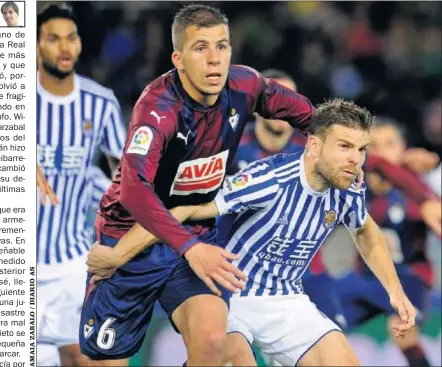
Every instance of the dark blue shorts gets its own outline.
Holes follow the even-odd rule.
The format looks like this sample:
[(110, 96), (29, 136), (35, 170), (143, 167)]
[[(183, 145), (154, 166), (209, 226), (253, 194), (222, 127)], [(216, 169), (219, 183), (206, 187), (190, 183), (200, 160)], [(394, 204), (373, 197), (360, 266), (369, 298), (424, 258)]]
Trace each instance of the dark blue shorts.
[(343, 309), (339, 298), (334, 290), (336, 280), (326, 273), (325, 272), (318, 274), (311, 274), (305, 275), (302, 281), (305, 293), (309, 296), (310, 300), (316, 305), (319, 310), (335, 323), (345, 332), (347, 325), (345, 318)]
[[(380, 314), (392, 315), (397, 313), (393, 308), (390, 303), (389, 297), (382, 285), (376, 277), (372, 275), (363, 275), (353, 271), (341, 279), (337, 281), (336, 291), (339, 296), (349, 328), (352, 328), (367, 321)], [(426, 284), (417, 276), (404, 267), (401, 271), (398, 271), (399, 278), (406, 294), (410, 301), (417, 310), (417, 314), (416, 323), (420, 324), (423, 322), (426, 308), (429, 297), (429, 290)]]
[[(86, 291), (79, 331), (79, 336), (81, 352), (93, 360), (122, 359), (130, 357), (137, 353), (142, 344), (152, 316), (155, 302), (159, 302), (170, 318), (174, 310), (183, 302), (193, 296), (204, 294), (213, 294), (209, 288), (197, 276), (192, 270), (186, 260), (169, 247), (163, 244), (157, 244), (137, 256), (118, 270), (112, 278), (100, 282), (94, 286), (89, 286), (89, 282), (92, 275), (88, 274)], [(100, 241), (103, 245), (115, 246), (118, 240), (102, 235)], [(230, 292), (220, 287), (223, 292), (223, 298), (229, 306)], [(208, 238), (201, 241), (209, 242)]]

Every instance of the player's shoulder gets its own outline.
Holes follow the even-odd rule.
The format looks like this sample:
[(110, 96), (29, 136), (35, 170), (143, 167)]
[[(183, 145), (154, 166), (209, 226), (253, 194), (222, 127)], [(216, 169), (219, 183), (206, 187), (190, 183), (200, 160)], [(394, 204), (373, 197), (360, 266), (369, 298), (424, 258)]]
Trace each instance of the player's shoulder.
[(79, 81), (79, 86), (80, 90), (94, 94), (100, 96), (109, 100), (115, 101), (116, 99), (115, 95), (112, 89), (104, 86), (91, 78), (80, 74), (75, 74)]
[(299, 166), (303, 151), (304, 150), (300, 150), (293, 153), (281, 153), (273, 155), (268, 157), (272, 160), (274, 167), (276, 171), (283, 171), (292, 167), (294, 168)]
[(171, 70), (152, 81), (145, 87), (136, 103), (135, 108), (140, 109), (148, 109), (153, 111), (157, 114), (166, 113), (170, 116), (178, 113), (182, 106), (182, 100), (178, 94), (174, 84), (174, 70)]
[(261, 74), (256, 70), (248, 66), (242, 65), (231, 65), (229, 71), (229, 75), (228, 80), (229, 84), (229, 88), (243, 92), (248, 94), (255, 95), (259, 84), (262, 79)]
[(157, 78), (147, 85), (136, 102), (133, 110), (131, 122), (131, 126), (146, 125), (150, 125), (157, 130), (171, 131), (175, 131), (178, 125), (179, 115), (183, 105), (182, 99), (179, 96), (174, 81), (174, 69)]
[(271, 174), (273, 176), (278, 176), (294, 170), (299, 166), (299, 160), (302, 153), (281, 153), (273, 155), (255, 161), (249, 164), (247, 171), (254, 171), (258, 170), (263, 171), (265, 170), (267, 174)]

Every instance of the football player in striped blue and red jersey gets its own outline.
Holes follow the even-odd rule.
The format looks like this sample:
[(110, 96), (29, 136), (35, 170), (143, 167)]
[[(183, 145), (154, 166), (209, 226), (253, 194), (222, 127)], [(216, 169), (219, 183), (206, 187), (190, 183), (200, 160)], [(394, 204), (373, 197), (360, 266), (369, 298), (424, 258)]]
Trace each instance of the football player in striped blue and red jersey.
[[(227, 168), (231, 163), (236, 152), (245, 125), (255, 111), (266, 118), (283, 119), (302, 132), (306, 133), (314, 108), (308, 99), (245, 66), (230, 65), (231, 51), (227, 18), (216, 9), (202, 5), (190, 5), (179, 11), (175, 17), (172, 29), (174, 51), (171, 58), (176, 68), (161, 76), (146, 87), (134, 108), (122, 159), (117, 176), (101, 201), (96, 222), (97, 237), (102, 244), (111, 247), (137, 223), (160, 239), (161, 243), (138, 255), (117, 271), (112, 278), (97, 284), (91, 284), (86, 292), (80, 331), (82, 352), (93, 360), (94, 365), (125, 365), (141, 346), (149, 323), (155, 301), (159, 300), (185, 341), (188, 351), (188, 363), (192, 365), (220, 365), (226, 332), (229, 292), (245, 287), (233, 274), (242, 279), (247, 278), (228, 261), (237, 257), (214, 245), (216, 232), (214, 220), (189, 221), (182, 225), (172, 217), (168, 209), (176, 206), (202, 204), (213, 200), (223, 182)], [(213, 280), (222, 286), (222, 291), (217, 290)]]
[[(384, 235), (403, 287), (413, 304), (418, 310), (417, 322), (422, 322), (429, 296), (429, 291), (432, 285), (432, 274), (430, 265), (425, 258), (424, 251), (419, 245), (426, 240), (418, 237), (423, 232), (418, 224), (422, 222), (422, 217), (420, 207), (378, 175), (374, 173), (367, 173), (368, 194), (367, 196), (369, 213), (379, 226)], [(419, 327), (415, 328), (402, 338), (398, 338), (394, 331), (400, 321), (396, 316), (387, 296), (369, 268), (358, 258), (356, 271), (337, 281), (337, 291), (340, 297), (349, 328), (356, 326), (376, 316), (380, 313), (385, 313), (388, 317), (388, 330), (391, 337), (402, 351), (410, 366), (425, 367), (430, 365), (419, 342)], [(403, 127), (397, 124), (393, 119), (379, 118), (376, 127), (372, 129), (370, 152), (399, 166), (403, 164), (406, 151), (405, 133)]]

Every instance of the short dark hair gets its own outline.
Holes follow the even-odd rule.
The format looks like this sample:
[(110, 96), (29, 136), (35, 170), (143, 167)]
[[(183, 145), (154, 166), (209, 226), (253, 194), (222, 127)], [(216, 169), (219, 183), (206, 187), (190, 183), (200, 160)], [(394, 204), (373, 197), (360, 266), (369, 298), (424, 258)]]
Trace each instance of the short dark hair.
[(196, 25), (198, 28), (211, 27), (222, 24), (228, 25), (228, 18), (218, 9), (210, 6), (199, 4), (193, 4), (182, 7), (175, 15), (172, 26), (172, 39), (174, 50), (182, 50), (182, 35), (186, 28), (192, 25)]
[(277, 79), (288, 79), (294, 82), (293, 78), (287, 73), (281, 70), (277, 69), (267, 69), (263, 71), (262, 70), (261, 75), (266, 78)]
[(51, 4), (43, 8), (40, 12), (37, 17), (37, 42), (40, 38), (41, 28), (43, 24), (50, 20), (59, 18), (72, 20), (76, 25), (76, 20), (75, 15), (71, 7), (65, 3), (59, 4)]
[(311, 120), (309, 127), (309, 133), (314, 135), (325, 136), (334, 125), (340, 125), (352, 128), (361, 129), (369, 131), (373, 124), (373, 116), (366, 108), (358, 106), (352, 101), (348, 101), (338, 98), (334, 98), (322, 104), (318, 105), (314, 115)]
[(6, 7), (7, 8), (12, 7), (15, 13), (19, 14), (19, 9), (18, 5), (14, 2), (10, 1), (6, 2), (1, 6), (1, 8), (2, 14)]
[(375, 116), (373, 128), (379, 127), (383, 127), (390, 126), (397, 130), (401, 138), (406, 142), (407, 140), (407, 135), (408, 133), (406, 127), (394, 119), (390, 117), (384, 116)]

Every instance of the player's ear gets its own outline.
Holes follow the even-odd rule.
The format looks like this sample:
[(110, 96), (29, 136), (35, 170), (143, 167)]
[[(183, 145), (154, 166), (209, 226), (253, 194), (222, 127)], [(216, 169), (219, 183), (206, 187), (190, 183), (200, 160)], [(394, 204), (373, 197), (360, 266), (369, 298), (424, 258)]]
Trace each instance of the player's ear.
[(321, 149), (321, 144), (322, 144), (321, 140), (318, 136), (311, 134), (308, 135), (307, 144), (307, 148), (309, 153), (312, 157), (312, 158), (316, 159), (319, 157)]
[(179, 72), (184, 72), (184, 67), (181, 56), (181, 52), (176, 50), (172, 53), (172, 61), (177, 70), (181, 71)]

